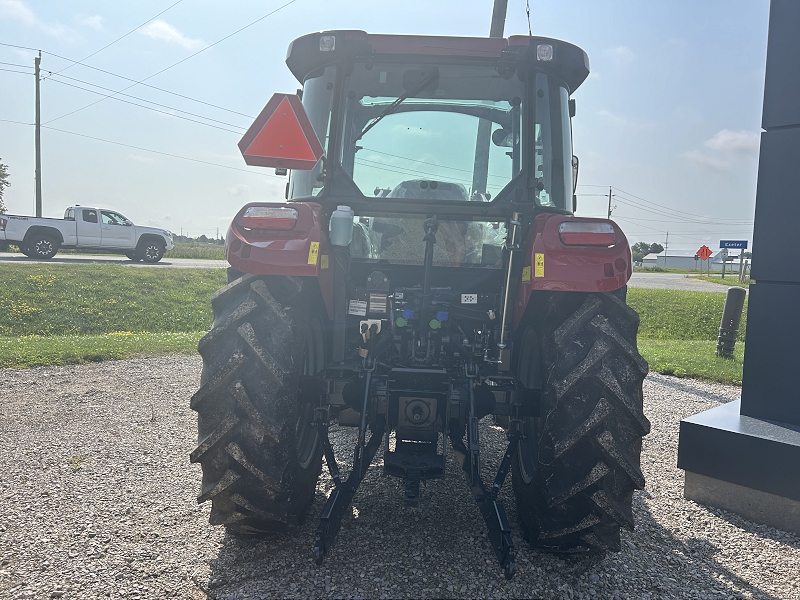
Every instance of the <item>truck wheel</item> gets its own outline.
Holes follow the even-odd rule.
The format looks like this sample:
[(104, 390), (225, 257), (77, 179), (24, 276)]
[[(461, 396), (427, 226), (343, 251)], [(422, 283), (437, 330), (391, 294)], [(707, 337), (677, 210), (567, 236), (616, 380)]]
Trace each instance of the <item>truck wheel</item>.
[(191, 401), (191, 408), (198, 412), (198, 447), (190, 454), (190, 461), (201, 463), (203, 474), (199, 502), (212, 501), (210, 524), (223, 525), (235, 532), (251, 534), (286, 530), (288, 525), (302, 525), (313, 502), (321, 467), (322, 447), (313, 424), (314, 408), (319, 404), (319, 391), (299, 390), (300, 375), (314, 375), (324, 368), (326, 357), (324, 328), (312, 301), (316, 297), (308, 283), (293, 277), (246, 275), (220, 289), (213, 297), (214, 322), (211, 330), (200, 342), (198, 348), (204, 362), (200, 388)]
[(644, 479), (640, 467), (641, 439), (650, 431), (650, 424), (643, 413), (642, 383), (649, 367), (636, 349), (636, 338), (639, 322), (638, 314), (625, 303), (625, 288), (617, 292), (600, 294), (554, 293), (550, 296), (543, 318), (523, 333), (518, 372), (521, 380), (538, 381), (542, 394), (541, 416), (524, 421), (525, 438), (520, 444), (512, 465), (513, 487), (525, 537), (533, 546), (555, 552), (620, 551), (620, 527), (633, 530), (632, 499), (634, 489), (644, 489)]
[(126, 251), (125, 256), (132, 261), (137, 262), (141, 260), (141, 259), (138, 254), (139, 253), (135, 251), (133, 252), (127, 252)]
[(49, 259), (56, 255), (59, 248), (59, 242), (53, 236), (46, 234), (40, 234), (31, 237), (27, 243), (27, 250), (26, 255), (32, 258), (39, 259)]
[(140, 247), (136, 255), (142, 260), (147, 263), (153, 264), (159, 262), (163, 256), (165, 251), (165, 246), (163, 242), (151, 241), (145, 241)]

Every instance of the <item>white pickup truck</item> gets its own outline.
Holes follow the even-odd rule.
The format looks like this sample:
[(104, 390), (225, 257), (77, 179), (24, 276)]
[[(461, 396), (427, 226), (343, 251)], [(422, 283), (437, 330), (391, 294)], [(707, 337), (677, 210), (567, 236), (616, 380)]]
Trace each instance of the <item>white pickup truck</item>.
[(60, 248), (100, 249), (124, 254), (134, 261), (142, 260), (149, 263), (157, 263), (163, 256), (164, 252), (173, 249), (172, 233), (166, 230), (148, 227), (135, 226), (132, 222), (118, 212), (99, 208), (93, 208), (77, 205), (66, 209), (63, 219), (59, 219), (12, 215), (0, 215), (0, 241), (18, 245), (22, 253), (31, 258), (51, 259)]

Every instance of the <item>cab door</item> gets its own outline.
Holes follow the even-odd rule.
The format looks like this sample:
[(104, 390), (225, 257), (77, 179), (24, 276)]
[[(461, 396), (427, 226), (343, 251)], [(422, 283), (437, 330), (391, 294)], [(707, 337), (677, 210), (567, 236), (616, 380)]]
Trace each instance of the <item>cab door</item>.
[(99, 247), (101, 244), (101, 232), (99, 214), (98, 209), (80, 208), (76, 211), (77, 246), (82, 247)]
[(104, 247), (115, 248), (135, 248), (135, 230), (131, 222), (126, 218), (120, 214), (112, 211), (104, 210), (100, 211), (102, 225), (101, 230), (102, 239), (100, 244)]

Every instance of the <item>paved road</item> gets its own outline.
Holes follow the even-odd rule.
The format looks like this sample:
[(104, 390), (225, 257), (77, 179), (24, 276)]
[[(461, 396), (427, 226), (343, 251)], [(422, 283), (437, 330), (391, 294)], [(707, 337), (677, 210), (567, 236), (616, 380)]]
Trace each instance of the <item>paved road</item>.
[(141, 262), (135, 262), (122, 255), (110, 255), (58, 254), (50, 260), (38, 260), (28, 258), (21, 254), (9, 253), (0, 253), (0, 263), (13, 263), (17, 264), (30, 263), (71, 264), (94, 264), (98, 263), (109, 264), (119, 264), (127, 266), (140, 267), (175, 268), (228, 268), (228, 263), (224, 260), (190, 259), (166, 258), (155, 264), (149, 264)]
[[(136, 267), (181, 268), (228, 268), (228, 263), (224, 260), (190, 259), (166, 258), (154, 265), (132, 261), (123, 256), (113, 255), (57, 254), (54, 258), (47, 261), (31, 259), (20, 254), (10, 253), (0, 253), (0, 263), (12, 263), (91, 264), (99, 263), (114, 264)], [(693, 279), (689, 276), (678, 273), (634, 273), (629, 283), (629, 287), (701, 291), (726, 292), (729, 286)]]
[(683, 290), (688, 291), (726, 292), (730, 286), (690, 278), (693, 276), (677, 273), (638, 273), (634, 272), (628, 287)]

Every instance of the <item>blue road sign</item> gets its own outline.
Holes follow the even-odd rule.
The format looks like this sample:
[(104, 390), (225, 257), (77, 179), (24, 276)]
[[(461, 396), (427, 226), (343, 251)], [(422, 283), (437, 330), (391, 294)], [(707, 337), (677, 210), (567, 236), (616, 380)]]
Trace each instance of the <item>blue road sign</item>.
[(748, 240), (721, 240), (719, 244), (719, 248), (730, 248), (747, 249), (748, 245)]

